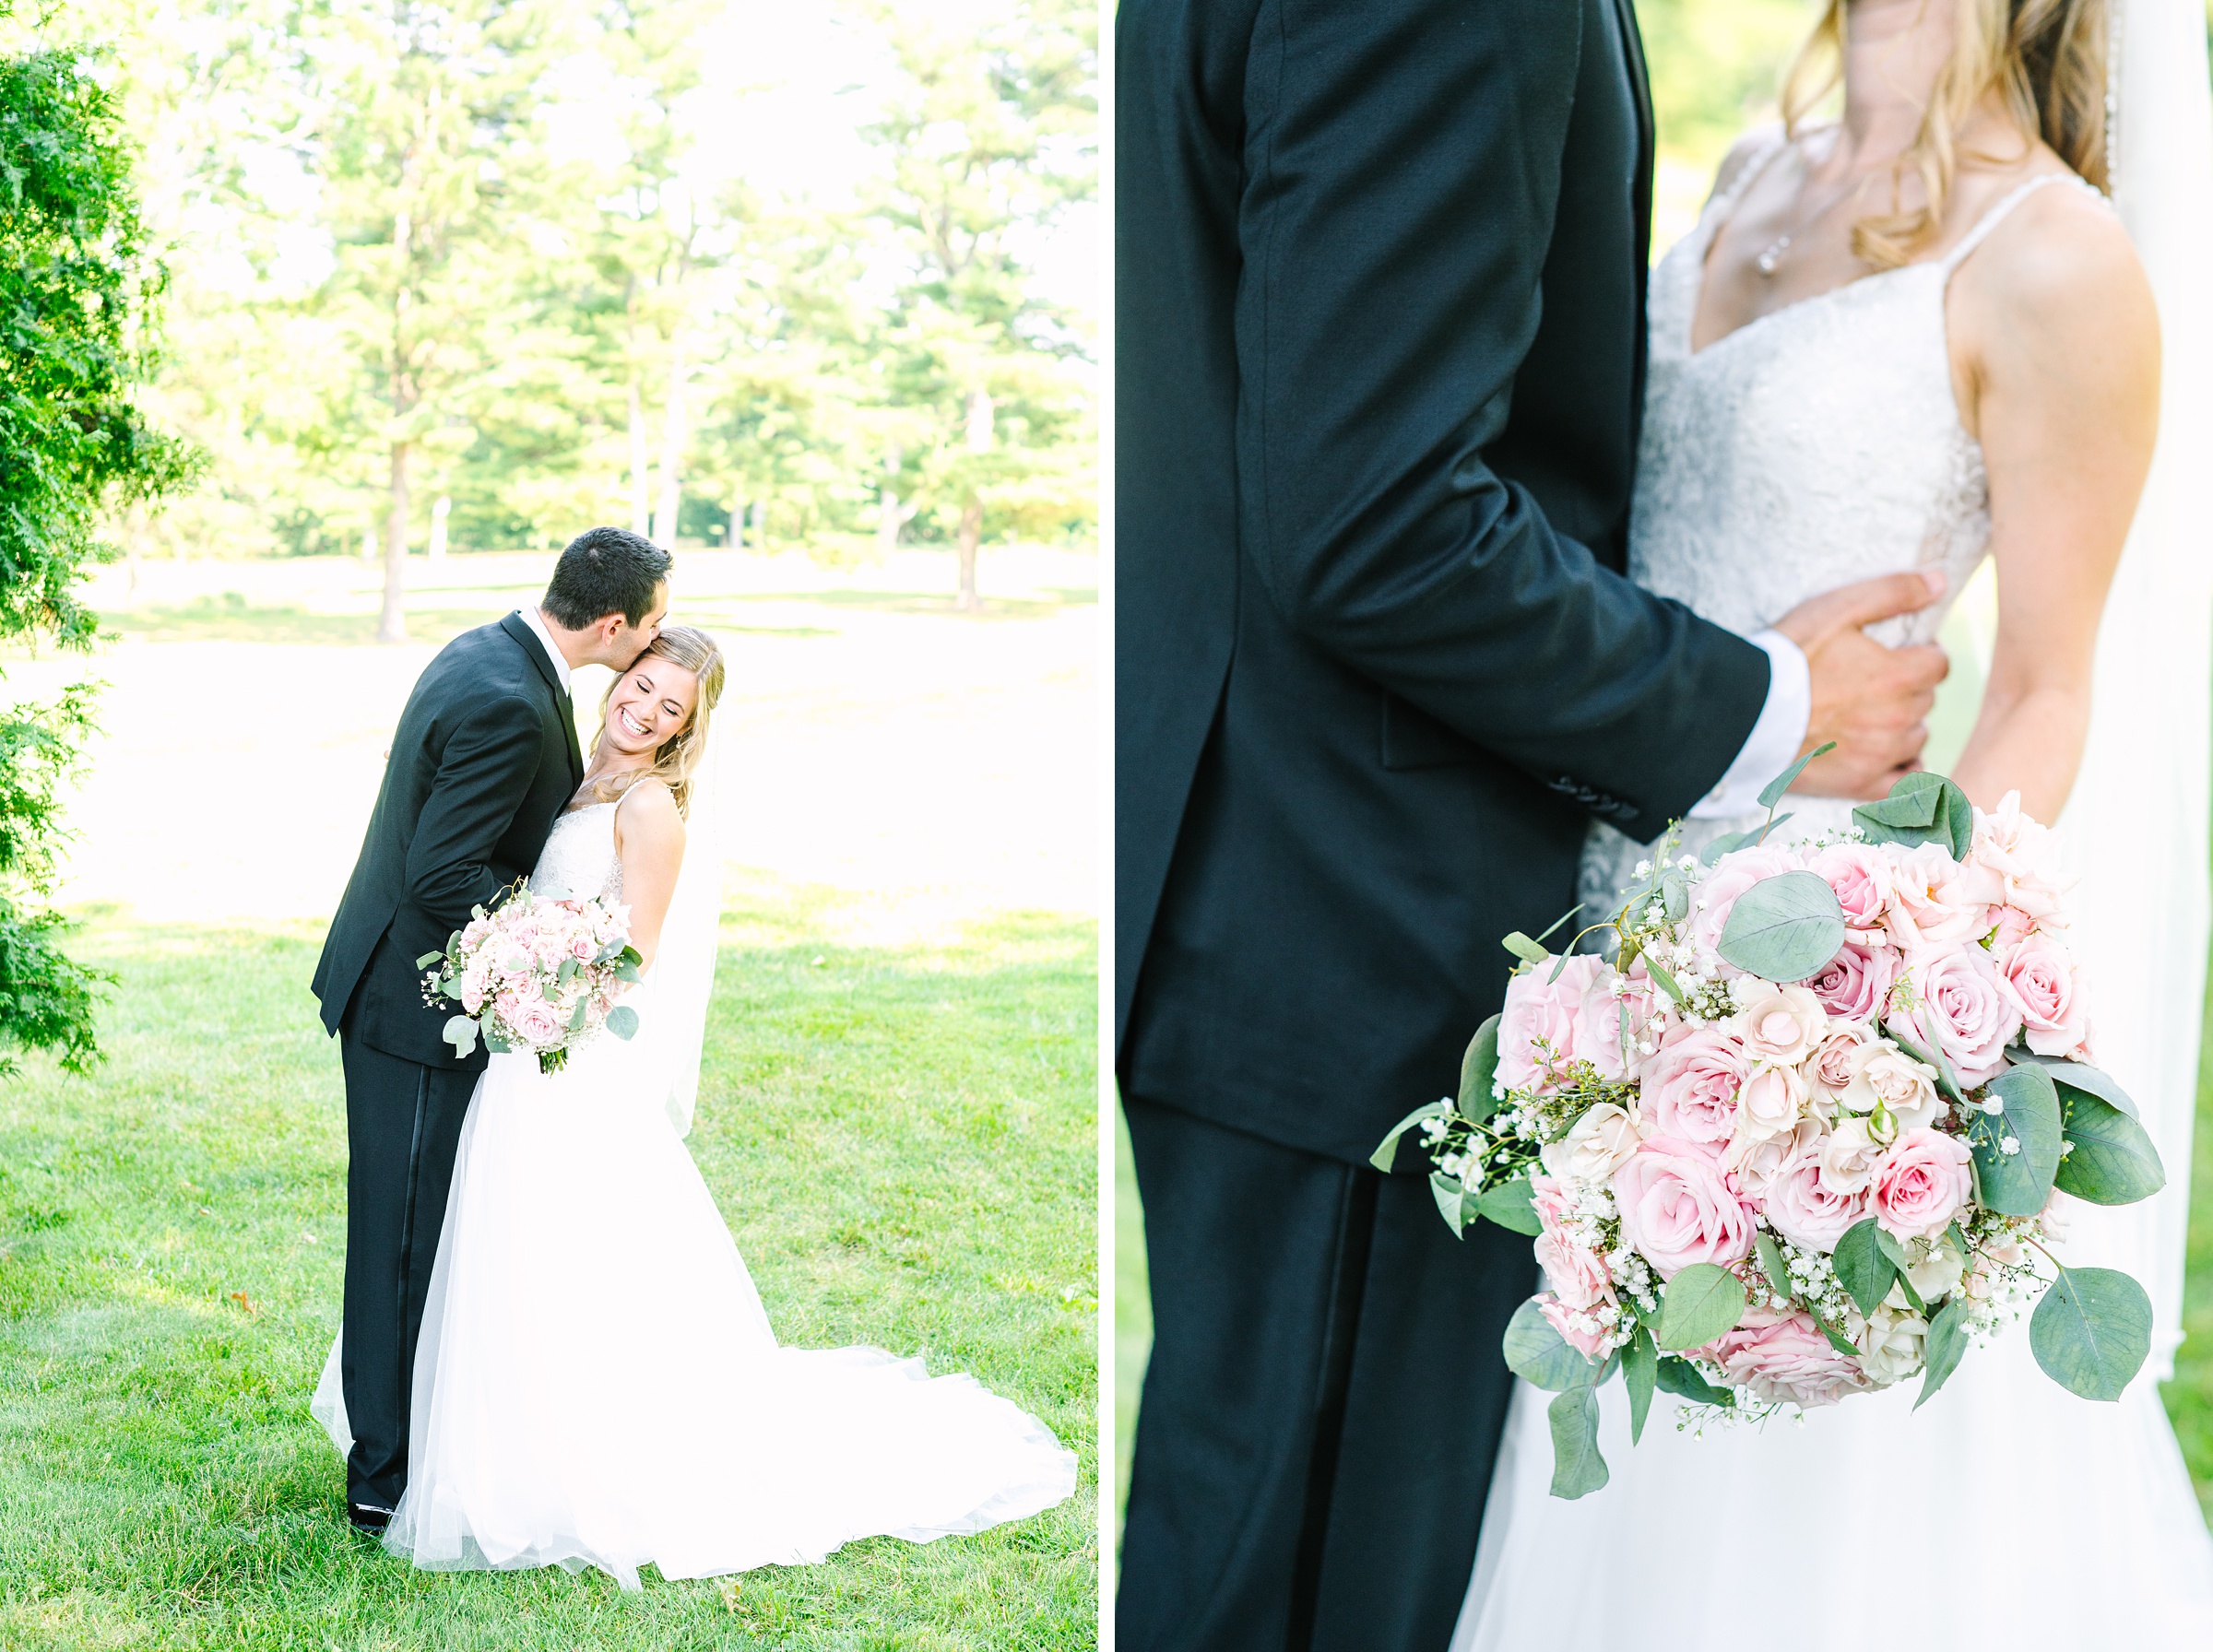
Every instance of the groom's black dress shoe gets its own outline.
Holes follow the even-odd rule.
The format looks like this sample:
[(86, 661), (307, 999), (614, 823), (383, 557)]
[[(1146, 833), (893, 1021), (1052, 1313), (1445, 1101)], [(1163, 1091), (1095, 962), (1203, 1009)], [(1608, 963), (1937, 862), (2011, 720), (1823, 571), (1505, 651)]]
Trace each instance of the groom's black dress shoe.
[(381, 1535), (386, 1529), (394, 1510), (378, 1504), (349, 1502), (348, 1511), (349, 1522), (355, 1530), (372, 1536)]

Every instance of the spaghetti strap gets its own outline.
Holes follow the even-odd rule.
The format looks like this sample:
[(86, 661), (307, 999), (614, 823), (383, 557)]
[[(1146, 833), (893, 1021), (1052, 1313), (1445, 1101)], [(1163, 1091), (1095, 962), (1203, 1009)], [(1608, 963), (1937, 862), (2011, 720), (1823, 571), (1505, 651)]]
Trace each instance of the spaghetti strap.
[(1991, 206), (1955, 247), (1939, 263), (1947, 276), (2028, 196), (2045, 185), (2058, 183), (2072, 183), (2085, 190), (2101, 201), (2105, 198), (2091, 185), (2067, 172), (2045, 172), (2025, 180)]

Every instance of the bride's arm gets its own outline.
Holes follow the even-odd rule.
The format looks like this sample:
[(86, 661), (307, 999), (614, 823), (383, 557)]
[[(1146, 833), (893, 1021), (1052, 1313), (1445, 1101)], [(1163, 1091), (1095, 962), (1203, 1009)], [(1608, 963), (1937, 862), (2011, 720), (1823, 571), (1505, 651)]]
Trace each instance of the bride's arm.
[(657, 781), (643, 781), (625, 796), (615, 816), (615, 844), (622, 873), (623, 896), (631, 910), (632, 940), (648, 967), (654, 960), (681, 864), (685, 841), (685, 822), (669, 788)]
[(2024, 809), (2047, 823), (2058, 814), (2077, 774), (2089, 724), (2093, 657), (2101, 613), (2148, 466), (2159, 416), (2159, 325), (2150, 289), (2124, 230), (2112, 215), (2073, 188), (2053, 185), (2036, 192), (1956, 274), (1947, 306), (1962, 422), (1982, 442), (1989, 478), (1998, 600), (1998, 631), (1981, 712), (1953, 777), (1984, 808), (2017, 788)]

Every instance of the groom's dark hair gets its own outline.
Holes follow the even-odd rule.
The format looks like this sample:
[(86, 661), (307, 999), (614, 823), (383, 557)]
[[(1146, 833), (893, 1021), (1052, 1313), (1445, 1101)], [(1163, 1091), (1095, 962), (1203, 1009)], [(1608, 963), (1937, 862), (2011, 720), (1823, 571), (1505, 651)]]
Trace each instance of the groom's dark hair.
[(639, 624), (651, 608), (657, 588), (666, 579), (672, 565), (672, 556), (640, 534), (612, 526), (597, 526), (578, 536), (561, 553), (541, 606), (543, 613), (568, 631), (586, 631), (609, 614), (620, 611), (633, 626)]

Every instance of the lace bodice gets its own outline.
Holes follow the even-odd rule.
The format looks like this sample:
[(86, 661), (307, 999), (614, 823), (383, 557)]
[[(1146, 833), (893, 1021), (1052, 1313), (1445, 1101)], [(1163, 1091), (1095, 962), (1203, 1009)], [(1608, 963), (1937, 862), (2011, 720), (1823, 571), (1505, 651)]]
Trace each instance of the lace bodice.
[(588, 805), (558, 817), (528, 880), (534, 893), (556, 899), (604, 897), (617, 902), (621, 898), (622, 875), (612, 835), (617, 802)]
[[(1664, 257), (1651, 277), (1648, 383), (1629, 533), (1628, 572), (1641, 584), (1742, 635), (1763, 630), (1805, 599), (1847, 584), (1913, 567), (1939, 567), (1949, 578), (1947, 597), (1923, 611), (1867, 628), (1876, 639), (1893, 644), (1935, 640), (1950, 603), (1989, 550), (1989, 496), (1982, 449), (1961, 424), (1954, 396), (1944, 309), (1950, 274), (2024, 197), (2064, 175), (2033, 177), (1998, 201), (1946, 257), (1876, 273), (1763, 315), (1693, 352), (1692, 325), (1710, 242), (1746, 189), (1782, 148), (1780, 134), (1707, 207), (1697, 228)], [(1604, 909), (1645, 849), (1601, 824), (1587, 840), (1581, 897)], [(1849, 803), (1793, 796), (1798, 828), (1845, 823)], [(1689, 848), (1750, 822), (1715, 820), (1686, 823)]]

